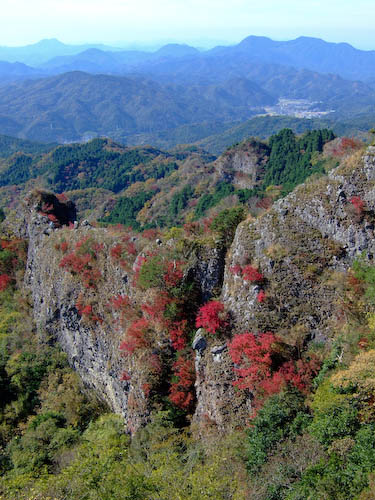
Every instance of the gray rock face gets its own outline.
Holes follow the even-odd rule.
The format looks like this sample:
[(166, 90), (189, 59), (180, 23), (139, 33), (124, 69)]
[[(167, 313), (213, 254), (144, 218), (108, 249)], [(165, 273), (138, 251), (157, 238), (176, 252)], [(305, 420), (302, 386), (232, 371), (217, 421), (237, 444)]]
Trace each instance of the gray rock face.
[[(375, 254), (374, 224), (375, 201), (375, 148), (370, 148), (357, 167), (344, 162), (327, 177), (309, 182), (295, 189), (290, 195), (276, 203), (271, 210), (255, 221), (243, 221), (238, 228), (228, 256), (221, 298), (231, 313), (237, 330), (265, 331), (270, 330), (287, 334), (287, 330), (295, 326), (306, 329), (310, 337), (324, 338), (328, 333), (331, 318), (334, 313), (334, 287), (328, 278), (330, 274), (347, 270), (355, 258), (363, 252), (370, 258)], [(264, 274), (264, 281), (261, 285), (244, 280), (240, 274), (233, 273), (233, 267), (250, 264)], [(351, 201), (354, 196), (364, 201), (364, 210), (359, 210)], [(259, 304), (257, 297), (260, 289), (264, 289), (266, 300)]]
[(220, 293), (224, 275), (225, 257), (225, 250), (222, 248), (213, 248), (197, 255), (197, 259), (191, 270), (193, 279), (198, 283), (201, 293), (201, 298), (202, 302), (205, 302), (212, 298), (213, 295)]
[[(88, 224), (74, 224), (72, 229), (51, 227), (48, 218), (37, 212), (33, 202), (25, 204), (19, 233), (29, 241), (28, 256), (25, 283), (32, 293), (34, 318), (39, 329), (45, 335), (58, 342), (66, 353), (71, 366), (79, 373), (85, 385), (95, 390), (99, 396), (108, 404), (111, 410), (124, 416), (131, 433), (146, 423), (150, 412), (149, 402), (144, 393), (143, 385), (146, 381), (145, 360), (136, 356), (124, 357), (120, 354), (119, 346), (123, 338), (124, 328), (118, 328), (116, 313), (107, 308), (112, 296), (127, 295), (136, 303), (143, 300), (139, 290), (132, 286), (132, 280), (110, 256), (110, 249), (116, 242), (116, 238), (104, 229), (98, 229)], [(73, 250), (77, 243), (89, 237), (103, 246), (97, 264), (102, 274), (96, 291), (84, 288), (79, 278), (61, 268), (60, 263), (64, 254), (58, 249), (62, 241), (69, 241), (69, 251)], [(207, 299), (221, 286), (224, 268), (224, 255), (222, 250), (210, 248), (195, 256), (189, 272), (201, 286), (201, 296)], [(93, 323), (78, 313), (77, 303), (83, 295), (85, 304), (92, 303), (101, 321)], [(203, 354), (207, 342), (202, 335), (194, 347)], [(130, 380), (121, 380), (121, 376), (124, 371), (131, 376)], [(158, 346), (170, 353), (170, 344)]]
[(232, 150), (227, 150), (216, 163), (217, 170), (221, 179), (226, 182), (233, 182), (239, 188), (252, 188), (256, 186), (262, 178), (264, 171), (264, 166), (267, 160), (267, 155), (268, 151), (266, 147), (250, 141), (237, 146)]
[[(308, 340), (326, 341), (330, 335), (330, 326), (335, 319), (336, 279), (349, 268), (355, 258), (363, 252), (371, 259), (375, 253), (375, 148), (369, 148), (363, 159), (351, 165), (349, 160), (330, 173), (329, 178), (322, 178), (299, 187), (286, 198), (277, 202), (271, 210), (256, 220), (247, 220), (240, 224), (227, 257), (221, 298), (232, 318), (234, 331), (239, 333), (247, 331), (260, 332), (270, 330), (284, 337), (291, 343), (299, 336)], [(235, 425), (244, 425), (251, 411), (251, 397), (239, 391), (235, 391), (232, 384), (235, 374), (225, 343), (220, 344), (208, 338), (208, 345), (204, 352), (196, 354), (196, 373), (197, 406), (194, 420), (202, 425), (203, 421), (213, 422), (222, 430)], [(259, 270), (265, 278), (259, 284), (244, 280), (238, 268), (250, 264)], [(355, 196), (364, 201), (364, 210), (359, 212), (351, 200)], [(259, 301), (257, 296), (262, 289), (265, 293), (265, 300)]]
[[(61, 256), (54, 248), (59, 231), (49, 235), (45, 234), (40, 216), (32, 213), (28, 222), (29, 247), (25, 282), (32, 292), (34, 317), (38, 327), (53, 339), (59, 342), (63, 350), (67, 353), (70, 364), (80, 375), (85, 384), (96, 391), (112, 410), (127, 417), (127, 402), (129, 390), (129, 383), (120, 381), (121, 372), (125, 369), (125, 364), (119, 353), (119, 343), (122, 337), (113, 329), (109, 329), (107, 323), (88, 324), (78, 313), (76, 305), (81, 289), (75, 278), (58, 266)], [(123, 270), (103, 268), (103, 276), (111, 276), (111, 285), (107, 282), (102, 294), (111, 295), (130, 293), (122, 279)], [(87, 230), (75, 230), (76, 241), (86, 235)], [(104, 315), (104, 311), (100, 310), (100, 316)]]
[[(218, 431), (223, 432), (245, 424), (251, 412), (251, 400), (250, 395), (236, 390), (233, 385), (233, 366), (229, 356), (227, 346), (225, 342), (221, 345), (217, 345), (217, 339), (204, 338), (204, 330), (197, 331), (193, 346), (196, 352), (195, 360), (196, 380), (195, 384), (197, 404), (193, 420), (200, 432), (204, 433), (205, 425), (215, 425)], [(202, 350), (203, 340), (206, 347)], [(214, 342), (213, 346), (208, 348)]]

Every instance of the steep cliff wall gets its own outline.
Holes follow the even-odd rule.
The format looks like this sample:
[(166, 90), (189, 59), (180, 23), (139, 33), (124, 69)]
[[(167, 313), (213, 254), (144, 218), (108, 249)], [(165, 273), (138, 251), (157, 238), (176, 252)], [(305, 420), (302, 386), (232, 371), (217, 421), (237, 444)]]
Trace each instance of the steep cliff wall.
[[(311, 181), (299, 187), (287, 197), (276, 203), (272, 209), (256, 220), (250, 219), (240, 224), (227, 257), (221, 298), (231, 316), (233, 329), (231, 333), (272, 331), (285, 339), (287, 343), (300, 348), (308, 341), (326, 342), (332, 334), (331, 327), (336, 324), (339, 309), (337, 301), (340, 285), (354, 258), (364, 252), (368, 259), (372, 260), (375, 250), (375, 147), (370, 147), (363, 158), (358, 155), (348, 158), (327, 177)], [(233, 390), (232, 382), (235, 377), (226, 342), (216, 343), (204, 334), (196, 336), (197, 404), (195, 420), (202, 423), (205, 418), (215, 422), (219, 428), (242, 424), (247, 420), (251, 404), (250, 395)], [(248, 264), (264, 276), (260, 281), (245, 280), (241, 272)], [(266, 295), (263, 299), (258, 299), (261, 291)]]
[[(331, 172), (328, 177), (308, 182), (295, 189), (290, 195), (276, 203), (271, 210), (255, 221), (245, 221), (238, 227), (233, 244), (228, 255), (222, 294), (223, 301), (231, 312), (236, 330), (275, 331), (288, 335), (294, 327), (305, 329), (310, 338), (326, 336), (335, 307), (335, 285), (332, 281), (332, 272), (347, 270), (355, 257), (364, 251), (371, 260), (375, 250), (374, 232), (375, 186), (375, 148), (369, 148), (368, 153), (361, 159), (358, 155), (349, 158), (339, 167)], [(264, 283), (252, 283), (243, 279), (234, 269), (250, 263), (264, 275)], [(260, 289), (264, 290), (266, 298), (261, 304), (256, 300)]]
[[(165, 247), (173, 247), (173, 240), (165, 242), (147, 242), (134, 235), (126, 244), (131, 245), (132, 251), (126, 262), (114, 257), (113, 248), (124, 243), (124, 233), (120, 231), (96, 228), (85, 222), (81, 224), (74, 222), (74, 210), (63, 223), (70, 223), (70, 227), (62, 227), (40, 211), (44, 202), (38, 193), (27, 199), (19, 216), (19, 235), (28, 238), (29, 246), (25, 282), (32, 294), (34, 318), (44, 340), (46, 334), (54, 341), (58, 341), (68, 356), (70, 364), (80, 375), (86, 386), (94, 389), (113, 411), (123, 415), (131, 432), (146, 422), (152, 408), (148, 396), (149, 359), (155, 354), (172, 359), (170, 342), (164, 332), (156, 331), (152, 334), (152, 349), (125, 357), (120, 351), (119, 346), (124, 337), (124, 331), (135, 318), (139, 318), (141, 305), (152, 298), (153, 290), (143, 290), (133, 285), (139, 256), (161, 254)], [(199, 285), (197, 292), (200, 301), (208, 300), (214, 292), (220, 291), (223, 277), (225, 255), (222, 249), (213, 247), (201, 248), (190, 255), (188, 266), (185, 272), (186, 278)], [(113, 307), (113, 298), (127, 296), (132, 306), (125, 314)], [(74, 260), (66, 266), (62, 266), (63, 258), (72, 254), (84, 259), (91, 253), (92, 257), (88, 265), (79, 270), (80, 262)], [(90, 269), (88, 278), (85, 274)]]
[[(219, 292), (231, 319), (232, 332), (254, 331), (258, 332), (270, 330), (287, 339), (289, 344), (314, 340), (325, 341), (330, 338), (330, 328), (335, 321), (337, 288), (340, 277), (350, 266), (356, 256), (364, 251), (370, 260), (375, 254), (375, 148), (370, 148), (364, 157), (354, 156), (347, 159), (327, 177), (311, 181), (301, 186), (258, 219), (244, 221), (239, 227), (227, 256), (223, 283), (223, 251), (213, 246), (192, 253), (184, 275), (198, 284), (200, 299), (205, 301)], [(20, 232), (29, 238), (29, 248), (26, 282), (32, 293), (35, 319), (40, 329), (59, 342), (68, 355), (70, 362), (88, 386), (94, 388), (113, 410), (125, 416), (130, 430), (136, 429), (146, 421), (151, 410), (145, 389), (147, 360), (140, 356), (122, 357), (119, 348), (128, 319), (120, 326), (119, 314), (108, 306), (114, 296), (126, 295), (138, 308), (150, 292), (133, 287), (135, 254), (125, 268), (111, 256), (111, 250), (122, 239), (116, 232), (85, 225), (59, 228), (39, 211), (35, 201), (28, 200), (25, 205)], [(196, 406), (194, 420), (202, 431), (206, 425), (215, 425), (222, 430), (245, 423), (251, 409), (251, 395), (234, 389), (232, 382), (235, 377), (227, 348), (228, 337), (215, 337), (200, 329), (194, 339), (196, 379)], [(71, 249), (88, 239), (98, 248), (94, 258), (96, 268), (101, 271), (94, 288), (82, 286), (82, 277), (61, 268), (62, 242), (66, 241)], [(144, 243), (135, 235), (134, 240), (138, 255), (151, 254), (159, 248), (176, 245), (174, 241)], [(170, 344), (166, 336), (156, 330), (152, 354), (171, 355)], [(243, 269), (250, 265), (263, 276), (255, 281), (244, 279)], [(85, 301), (95, 313), (88, 317), (79, 312), (79, 301)], [(124, 371), (132, 375), (130, 380), (120, 380)]]

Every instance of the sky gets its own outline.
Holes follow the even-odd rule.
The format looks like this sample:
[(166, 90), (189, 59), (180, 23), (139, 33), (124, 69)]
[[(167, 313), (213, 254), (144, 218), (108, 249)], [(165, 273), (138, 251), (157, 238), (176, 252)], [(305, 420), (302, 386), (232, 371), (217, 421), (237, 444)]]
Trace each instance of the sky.
[(288, 40), (302, 35), (318, 37), (333, 42), (345, 41), (360, 49), (375, 49), (375, 0), (96, 0), (0, 0), (1, 11), (0, 24), (0, 45), (16, 46), (34, 43), (45, 38), (56, 38), (66, 43), (105, 43), (120, 46), (158, 44), (172, 41), (189, 43), (198, 46), (211, 46), (221, 43), (226, 44), (237, 43), (248, 35), (267, 36), (276, 40)]

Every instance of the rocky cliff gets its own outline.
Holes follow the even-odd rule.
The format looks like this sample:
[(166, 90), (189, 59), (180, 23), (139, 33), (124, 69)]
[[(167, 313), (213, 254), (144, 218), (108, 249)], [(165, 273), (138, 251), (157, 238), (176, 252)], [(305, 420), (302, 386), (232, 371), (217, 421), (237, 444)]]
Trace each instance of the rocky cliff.
[[(155, 332), (152, 350), (142, 355), (124, 356), (119, 348), (126, 329), (134, 318), (133, 311), (137, 311), (143, 303), (152, 297), (152, 291), (146, 292), (136, 287), (134, 281), (138, 260), (147, 254), (152, 255), (166, 246), (173, 246), (173, 239), (164, 244), (161, 240), (146, 242), (134, 235), (129, 243), (138, 255), (129, 255), (126, 263), (114, 257), (113, 249), (125, 240), (122, 232), (93, 227), (86, 221), (79, 224), (74, 220), (75, 214), (72, 204), (60, 204), (55, 196), (38, 191), (27, 198), (19, 215), (18, 235), (28, 239), (29, 244), (25, 284), (31, 291), (35, 321), (44, 341), (58, 341), (62, 348), (67, 353), (70, 364), (80, 375), (86, 386), (94, 389), (113, 411), (123, 415), (131, 432), (147, 421), (151, 408), (145, 387), (149, 370), (147, 358), (156, 353), (171, 357), (170, 344), (164, 340), (162, 332)], [(222, 248), (199, 248), (190, 257), (185, 277), (199, 284), (199, 301), (205, 301), (221, 288), (223, 276), (225, 255)], [(133, 308), (124, 315), (111, 305), (114, 298), (128, 297)], [(80, 262), (69, 262), (71, 255), (81, 258), (91, 253), (93, 257), (88, 266), (75, 271), (74, 265), (80, 266)], [(57, 218), (43, 212), (42, 207), (52, 207), (54, 202), (59, 208)], [(64, 256), (68, 256), (68, 266), (63, 265)], [(89, 281), (94, 275), (96, 283)], [(90, 277), (85, 275), (90, 267)]]
[[(325, 337), (328, 333), (330, 320), (334, 311), (335, 285), (332, 280), (333, 273), (347, 270), (354, 258), (364, 251), (371, 260), (375, 249), (374, 236), (375, 182), (375, 150), (372, 146), (363, 158), (357, 155), (349, 157), (326, 177), (310, 181), (296, 188), (290, 195), (276, 203), (271, 210), (255, 221), (245, 221), (238, 227), (233, 244), (228, 255), (222, 294), (223, 301), (231, 312), (236, 330), (271, 330), (286, 334), (296, 327), (306, 329), (310, 337)], [(252, 284), (244, 280), (232, 270), (249, 262), (265, 276), (262, 284)], [(262, 288), (267, 298), (261, 303), (257, 303), (256, 298)]]
[[(375, 249), (374, 231), (375, 223), (375, 147), (370, 147), (364, 156), (357, 155), (349, 157), (326, 177), (309, 181), (275, 204), (273, 208), (257, 219), (248, 219), (239, 225), (232, 245), (227, 256), (221, 298), (232, 318), (232, 333), (273, 331), (295, 347), (301, 348), (309, 342), (329, 342), (332, 327), (335, 323), (340, 312), (337, 301), (340, 285), (354, 258), (363, 253), (370, 261), (373, 257)], [(202, 422), (204, 415), (221, 427), (245, 422), (252, 400), (232, 390), (233, 369), (225, 342), (211, 342), (206, 346), (207, 335), (196, 337), (197, 400), (196, 415)], [(252, 282), (243, 278), (241, 271), (248, 264), (264, 276), (261, 280)], [(259, 294), (264, 291), (264, 298), (259, 302)]]
[[(233, 332), (253, 331), (258, 332), (271, 330), (292, 342), (327, 341), (336, 311), (337, 282), (358, 254), (364, 251), (370, 260), (375, 253), (374, 233), (375, 223), (375, 148), (371, 147), (362, 159), (358, 154), (347, 159), (326, 177), (309, 181), (278, 202), (267, 212), (257, 219), (249, 219), (240, 224), (227, 256), (223, 283), (223, 252), (213, 247), (191, 254), (187, 274), (193, 277), (199, 288), (200, 300), (206, 301), (218, 291), (229, 313)], [(130, 431), (136, 429), (146, 421), (151, 409), (145, 393), (144, 358), (120, 356), (119, 345), (123, 336), (123, 326), (119, 326), (119, 313), (107, 307), (112, 297), (127, 295), (135, 306), (145, 300), (145, 292), (132, 286), (138, 256), (134, 255), (126, 268), (111, 257), (111, 250), (121, 240), (116, 231), (71, 224), (71, 229), (56, 224), (38, 210), (38, 202), (30, 199), (25, 204), (22, 232), (30, 239), (26, 283), (32, 292), (35, 319), (41, 331), (45, 330), (67, 352), (70, 362), (88, 386), (93, 387), (115, 412), (121, 413), (127, 420)], [(209, 423), (221, 429), (243, 424), (248, 417), (251, 406), (250, 395), (234, 390), (232, 383), (234, 375), (227, 348), (228, 337), (216, 338), (200, 329), (194, 339), (196, 378), (196, 403), (194, 420), (202, 430)], [(64, 241), (72, 249), (89, 241), (94, 249), (92, 267), (99, 271), (96, 286), (82, 286), (82, 276), (67, 271), (61, 265)], [(143, 243), (135, 236), (134, 247), (139, 255), (151, 254), (159, 247), (176, 245), (173, 240)], [(171, 348), (157, 331), (152, 353), (163, 351), (166, 356)], [(252, 281), (244, 279), (242, 269), (251, 265), (263, 278)], [(120, 380), (124, 371), (132, 375), (130, 380)], [(82, 301), (90, 307), (82, 315)], [(73, 221), (71, 211), (64, 222)]]
[(230, 148), (214, 163), (219, 176), (223, 181), (232, 183), (236, 188), (246, 188), (251, 189), (257, 186), (261, 181), (264, 175), (264, 168), (269, 156), (269, 149), (267, 145), (253, 140), (249, 140), (241, 143), (232, 148)]

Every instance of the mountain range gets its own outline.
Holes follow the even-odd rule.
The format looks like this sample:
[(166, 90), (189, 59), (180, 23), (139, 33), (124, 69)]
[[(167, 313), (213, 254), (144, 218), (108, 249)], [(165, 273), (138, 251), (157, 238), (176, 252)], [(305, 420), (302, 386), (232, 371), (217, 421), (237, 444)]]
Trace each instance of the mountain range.
[[(0, 62), (0, 132), (8, 135), (47, 142), (72, 142), (105, 135), (127, 144), (141, 144), (150, 143), (164, 147), (171, 147), (179, 143), (194, 142), (236, 127), (257, 115), (280, 114), (312, 118), (326, 114), (331, 126), (353, 117), (367, 125), (375, 117), (375, 51), (360, 51), (347, 44), (334, 44), (311, 38), (303, 37), (287, 42), (276, 42), (264, 37), (250, 36), (235, 46), (219, 47), (203, 52), (187, 45), (169, 44), (154, 52), (119, 50), (103, 46), (68, 46), (56, 40), (45, 40), (31, 46), (14, 48), (0, 48), (0, 59), (7, 57), (13, 61)], [(280, 110), (280, 99), (289, 102), (287, 110)]]
[(169, 44), (153, 52), (134, 50), (124, 50), (99, 44), (67, 45), (55, 39), (43, 40), (35, 44), (22, 47), (0, 47), (0, 61), (19, 62), (37, 69), (39, 74), (57, 74), (62, 72), (79, 70), (97, 73), (107, 72), (115, 74), (125, 74), (131, 72), (151, 72), (161, 74), (171, 73), (175, 67), (176, 60), (185, 60), (186, 70), (193, 64), (197, 66), (195, 72), (210, 66), (210, 62), (225, 61), (232, 59), (244, 62), (277, 64), (329, 74), (336, 74), (346, 79), (374, 82), (375, 74), (375, 50), (367, 51), (357, 49), (346, 43), (332, 43), (316, 38), (302, 36), (294, 40), (286, 41), (274, 41), (267, 37), (249, 36), (235, 46), (220, 46), (204, 51), (182, 44)]
[(0, 61), (15, 62), (19, 62), (34, 66), (40, 65), (55, 57), (60, 56), (74, 55), (89, 49), (94, 48), (105, 50), (117, 50), (116, 48), (100, 44), (71, 45), (63, 43), (56, 39), (52, 38), (53, 39), (44, 39), (34, 44), (23, 46), (12, 47), (0, 46)]

